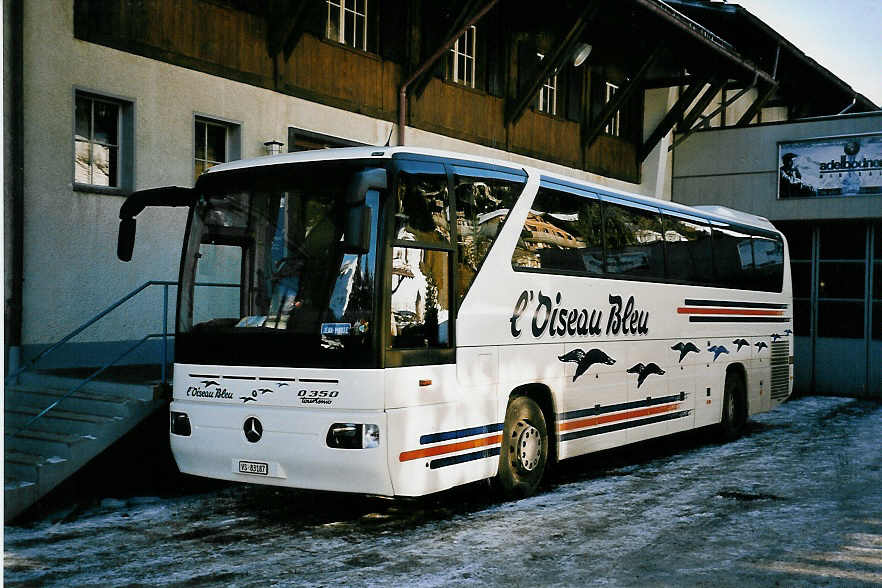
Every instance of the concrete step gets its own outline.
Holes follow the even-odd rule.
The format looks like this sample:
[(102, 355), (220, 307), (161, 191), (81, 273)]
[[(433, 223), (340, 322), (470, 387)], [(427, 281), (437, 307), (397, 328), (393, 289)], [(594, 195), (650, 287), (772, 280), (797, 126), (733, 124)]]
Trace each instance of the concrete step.
[(44, 386), (47, 378), (22, 378), (19, 384), (4, 390), (4, 424), (5, 454), (4, 515), (8, 523), (158, 409), (168, 407), (166, 402), (154, 399), (152, 386), (103, 382), (99, 385), (86, 387), (67, 398), (24, 430), (20, 429), (44, 409), (66, 394), (79, 383), (67, 378), (48, 378), (55, 386)]
[(68, 393), (60, 390), (47, 389), (29, 386), (14, 386), (4, 391), (5, 406), (23, 406), (36, 407), (42, 409), (58, 401), (57, 409), (75, 412), (84, 412), (101, 416), (129, 416), (131, 399), (124, 396), (94, 393), (80, 391), (65, 398)]
[(44, 466), (48, 467), (57, 466), (69, 462), (68, 459), (57, 456), (51, 456), (45, 457), (41, 455), (30, 454), (6, 450), (4, 458), (4, 475), (15, 479), (36, 482), (38, 478), (40, 471)]
[[(82, 392), (124, 397), (144, 401), (151, 401), (154, 397), (154, 386), (159, 383), (154, 381), (139, 383), (106, 381), (102, 380), (94, 380), (83, 387)], [(68, 391), (81, 383), (81, 379), (36, 372), (26, 372), (18, 377), (17, 386)]]
[(89, 435), (56, 433), (44, 431), (27, 430), (15, 435), (5, 434), (5, 445), (6, 451), (14, 451), (42, 455), (55, 455), (74, 460), (84, 457), (89, 450), (83, 446), (96, 439), (95, 435)]
[[(101, 426), (123, 421), (125, 417), (119, 416), (104, 416), (68, 411), (57, 409), (53, 409), (33, 423), (29, 425), (27, 430), (32, 430), (68, 434), (95, 434)], [(11, 406), (5, 408), (5, 427), (7, 432), (14, 435), (18, 433), (20, 429), (29, 423), (33, 417), (39, 414), (42, 409), (25, 406)]]

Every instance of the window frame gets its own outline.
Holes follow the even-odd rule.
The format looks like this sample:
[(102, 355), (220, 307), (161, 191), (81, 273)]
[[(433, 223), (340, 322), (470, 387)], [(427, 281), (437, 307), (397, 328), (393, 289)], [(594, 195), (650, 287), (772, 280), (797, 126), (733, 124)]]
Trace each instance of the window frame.
[[(135, 103), (133, 99), (80, 87), (74, 85), (72, 93), (73, 102), (71, 139), (72, 185), (73, 191), (113, 195), (125, 195), (133, 191), (135, 182), (134, 133)], [(90, 135), (88, 139), (91, 154), (94, 142), (94, 102), (101, 102), (114, 105), (118, 108), (117, 117), (116, 147), (117, 151), (117, 178), (116, 185), (103, 185), (77, 181), (77, 120), (76, 115), (77, 103), (80, 98), (90, 100)]]
[[(603, 133), (610, 136), (618, 137), (622, 138), (621, 119), (621, 109), (617, 109), (604, 127)], [(605, 105), (609, 103), (620, 89), (620, 84), (615, 84), (608, 80), (604, 80), (603, 91), (603, 104)]]
[[(327, 8), (325, 30), (325, 38), (345, 46), (361, 51), (368, 52), (368, 25), (369, 19), (368, 0), (364, 0), (364, 12), (358, 12), (356, 0), (326, 0)], [(352, 43), (346, 39), (346, 28), (345, 24), (347, 12), (353, 14), (354, 23)], [(337, 13), (337, 38), (331, 37), (331, 15), (335, 9)], [(361, 30), (362, 36), (360, 47), (357, 43), (358, 37), (357, 33), (359, 18), (362, 19)]]
[[(197, 151), (197, 125), (201, 123), (224, 128), (225, 132), (225, 161), (213, 163), (215, 164), (229, 162), (241, 159), (241, 148), (242, 126), (241, 122), (223, 118), (199, 112), (194, 112), (192, 128), (193, 129), (192, 156), (191, 160), (193, 165), (194, 177), (194, 183), (199, 176), (195, 174), (196, 166), (196, 162), (200, 160)], [(206, 166), (203, 171), (208, 169)]]
[[(477, 46), (476, 37), (477, 25), (470, 25), (454, 42), (448, 53), (448, 70), (447, 80), (453, 83), (458, 84), (473, 89), (477, 89)], [(470, 80), (460, 75), (459, 68), (459, 58), (461, 55), (464, 60), (464, 64), (469, 71), (470, 76)]]

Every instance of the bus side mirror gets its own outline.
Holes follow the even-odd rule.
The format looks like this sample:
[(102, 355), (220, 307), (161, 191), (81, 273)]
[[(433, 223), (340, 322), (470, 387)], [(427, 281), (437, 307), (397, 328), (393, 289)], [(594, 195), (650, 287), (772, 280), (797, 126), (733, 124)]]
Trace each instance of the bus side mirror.
[(123, 218), (120, 222), (117, 247), (117, 255), (120, 260), (126, 262), (131, 262), (136, 232), (136, 220), (133, 218)]
[(368, 253), (370, 249), (371, 223), (371, 209), (367, 206), (363, 204), (362, 205), (350, 208), (347, 213), (347, 217), (344, 232), (343, 244), (345, 253), (362, 254)]
[(369, 252), (370, 248), (372, 211), (366, 204), (367, 192), (373, 190), (382, 190), (387, 188), (387, 171), (383, 168), (370, 168), (355, 173), (348, 187), (346, 198), (347, 210), (344, 229), (343, 242), (344, 253), (364, 254)]

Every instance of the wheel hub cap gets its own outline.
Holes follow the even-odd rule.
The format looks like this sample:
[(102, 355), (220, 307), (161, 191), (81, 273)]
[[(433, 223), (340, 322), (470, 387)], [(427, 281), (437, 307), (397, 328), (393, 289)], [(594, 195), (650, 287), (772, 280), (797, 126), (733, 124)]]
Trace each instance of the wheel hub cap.
[(538, 430), (531, 425), (527, 424), (521, 432), (518, 438), (517, 445), (518, 464), (524, 470), (528, 472), (536, 468), (539, 463), (541, 454), (541, 438)]

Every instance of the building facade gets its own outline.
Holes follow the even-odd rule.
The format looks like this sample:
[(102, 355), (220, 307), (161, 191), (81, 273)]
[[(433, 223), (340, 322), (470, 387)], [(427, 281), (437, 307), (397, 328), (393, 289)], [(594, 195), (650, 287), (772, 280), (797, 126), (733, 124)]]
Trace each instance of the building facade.
[(882, 397), (882, 112), (802, 119), (798, 121), (755, 125), (748, 128), (698, 131), (674, 149), (673, 200), (691, 205), (714, 204), (749, 210), (770, 219), (789, 239), (793, 275), (796, 373), (795, 387), (799, 392)]
[[(119, 206), (130, 191), (161, 185), (191, 185), (198, 174), (215, 163), (283, 151), (359, 144), (428, 146), (535, 165), (618, 189), (670, 199), (676, 182), (672, 154), (682, 161), (698, 129), (728, 127), (743, 129), (765, 122), (877, 109), (872, 104), (740, 8), (695, 0), (559, 1), (542, 7), (502, 0), (464, 0), (440, 3), (411, 0), (322, 0), (250, 2), (242, 0), (44, 0), (4, 2), (5, 152), (6, 351), (13, 365), (27, 359), (148, 280), (176, 281), (186, 213), (175, 209), (149, 209), (141, 217), (134, 262), (125, 265), (115, 258)], [(54, 355), (48, 365), (93, 365), (146, 334), (158, 332), (174, 307), (164, 310), (163, 287), (148, 288)], [(149, 343), (128, 361), (157, 361)], [(719, 153), (730, 148), (722, 143), (711, 145)]]

